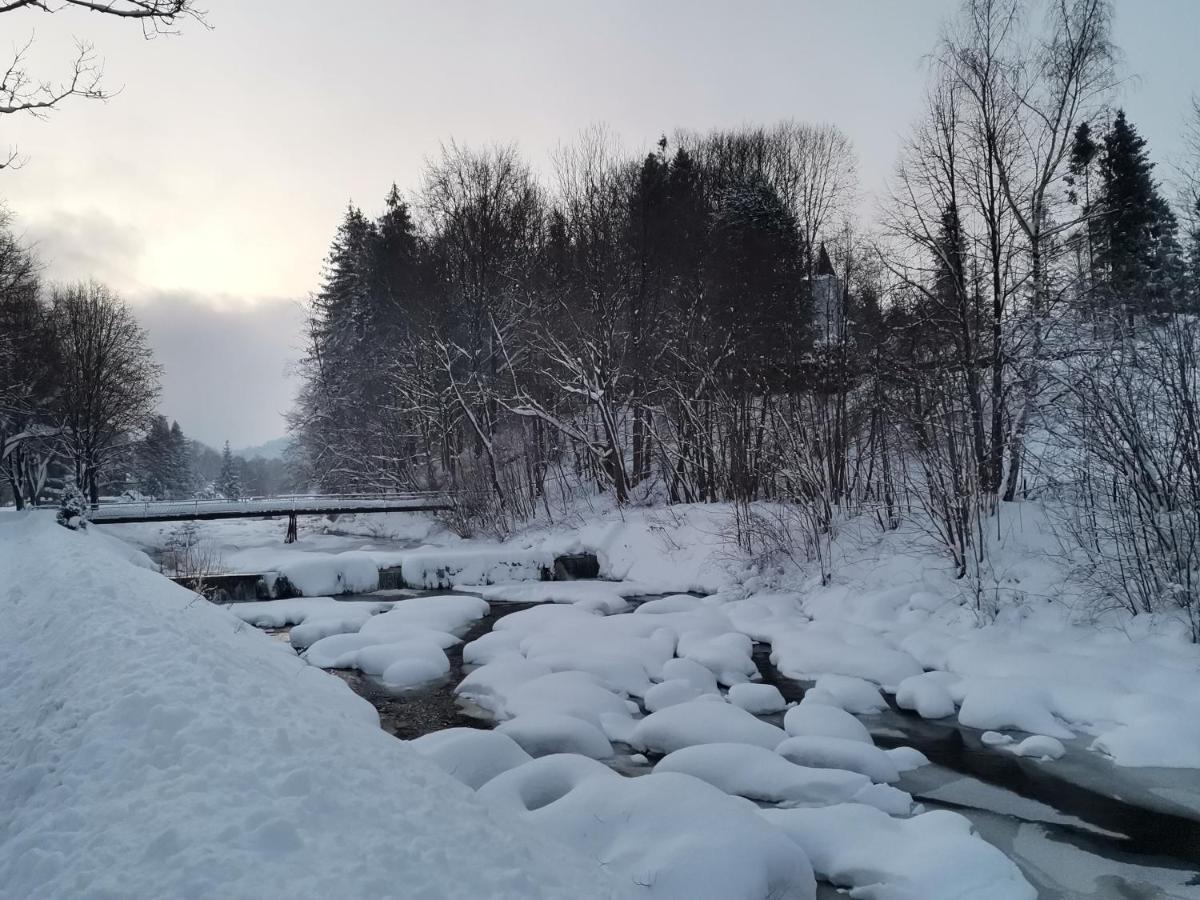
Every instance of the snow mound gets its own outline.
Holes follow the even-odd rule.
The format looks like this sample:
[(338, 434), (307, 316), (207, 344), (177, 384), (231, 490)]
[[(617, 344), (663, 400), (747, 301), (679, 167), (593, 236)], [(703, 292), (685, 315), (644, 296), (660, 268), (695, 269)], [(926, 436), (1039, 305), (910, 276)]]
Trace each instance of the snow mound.
[[(684, 679), (671, 679), (655, 685), (646, 692), (643, 698), (643, 702), (648, 712), (653, 713), (671, 706), (696, 700), (705, 695)], [(707, 695), (719, 697), (717, 693)]]
[(460, 727), (433, 732), (410, 741), (409, 746), (431, 760), (446, 772), (475, 790), (501, 773), (530, 762), (532, 757), (509, 736), (497, 731)]
[(545, 713), (528, 713), (499, 724), (495, 730), (511, 738), (533, 757), (565, 753), (581, 755), (594, 759), (605, 759), (613, 756), (613, 749), (609, 740), (599, 728), (583, 720), (565, 715)]
[[(947, 682), (946, 673), (934, 671), (925, 673), (907, 678), (899, 684), (896, 694), (897, 705), (903, 709), (915, 711), (923, 718), (934, 719), (949, 717), (955, 714), (956, 705), (946, 686)], [(957, 677), (950, 675), (949, 681), (958, 681)]]
[(743, 683), (734, 685), (729, 689), (728, 696), (729, 702), (755, 715), (765, 715), (779, 712), (785, 709), (787, 704), (777, 687), (773, 685), (757, 683)]
[(1055, 760), (1060, 758), (1065, 754), (1066, 750), (1063, 744), (1055, 738), (1041, 735), (1033, 735), (1012, 746), (1005, 748), (1019, 756), (1028, 757), (1044, 760)]
[(814, 686), (804, 694), (805, 701), (839, 707), (849, 713), (857, 715), (877, 713), (887, 708), (887, 703), (876, 685), (861, 678), (842, 675), (825, 675), (817, 679)]
[(771, 660), (785, 676), (799, 680), (813, 680), (827, 674), (837, 674), (860, 678), (880, 685), (886, 690), (893, 690), (903, 679), (923, 672), (922, 667), (912, 656), (881, 641), (868, 644), (852, 644), (838, 638), (836, 634), (813, 627), (781, 634), (772, 641)]
[(718, 685), (716, 679), (711, 670), (690, 659), (675, 658), (667, 661), (662, 667), (661, 673), (664, 680), (682, 680), (688, 683), (700, 694), (718, 693)]
[(885, 751), (859, 741), (836, 737), (814, 736), (789, 737), (775, 749), (778, 754), (792, 763), (803, 766), (838, 769), (861, 773), (877, 783), (892, 783), (899, 780), (900, 774), (897, 764)]
[(877, 809), (858, 804), (842, 804), (819, 809), (764, 809), (759, 814), (790, 836), (809, 857), (818, 876), (838, 886), (850, 888), (854, 897), (876, 900), (1035, 900), (1036, 894), (1015, 865), (997, 849), (974, 834), (968, 820), (955, 813), (940, 810), (898, 820)]
[[(0, 517), (0, 622), (0, 760), (0, 798), (0, 894), (16, 898), (119, 897), (137, 900), (166, 897), (373, 897), (394, 894), (399, 884), (407, 895), (445, 898), (618, 897), (629, 893), (594, 861), (489, 808), (427, 758), (379, 729), (376, 711), (341, 682), (298, 658), (288, 648), (168, 580), (109, 553), (104, 546), (36, 511)], [(460, 865), (463, 848), (469, 848), (470, 865)]]
[(598, 860), (632, 886), (636, 896), (666, 900), (763, 900), (814, 900), (815, 882), (809, 863), (788, 838), (759, 818), (752, 804), (727, 795), (694, 778), (674, 773), (657, 773), (626, 779), (590, 759), (574, 756), (548, 756), (499, 776), (480, 790), (478, 796), (507, 812), (520, 814), (556, 838)]
[(1050, 710), (1050, 699), (1045, 689), (1020, 682), (1006, 682), (996, 678), (974, 678), (963, 681), (963, 697), (958, 717), (960, 724), (983, 730), (1012, 729), (1064, 739), (1071, 739), (1075, 734), (1060, 723)]
[(667, 707), (646, 717), (635, 725), (629, 740), (637, 748), (665, 753), (700, 744), (725, 743), (746, 744), (772, 750), (787, 737), (784, 731), (730, 704), (697, 700)]
[(390, 635), (401, 629), (417, 627), (444, 632), (456, 633), (464, 630), (489, 612), (489, 605), (478, 597), (459, 595), (423, 596), (398, 601), (386, 612), (371, 618), (361, 628), (360, 633), (388, 641)]
[(570, 604), (605, 614), (621, 612), (629, 607), (625, 597), (645, 593), (641, 586), (630, 583), (594, 581), (565, 581), (510, 584), (475, 588), (486, 600), (506, 602)]
[(784, 727), (789, 736), (809, 736), (836, 737), (871, 745), (873, 742), (867, 729), (857, 718), (841, 709), (819, 703), (803, 702), (797, 706), (790, 708), (784, 718)]
[(668, 754), (654, 768), (654, 772), (677, 772), (695, 777), (725, 792), (752, 800), (789, 805), (825, 805), (850, 801), (871, 784), (870, 779), (859, 773), (823, 768), (811, 768), (795, 764), (765, 748), (739, 743), (712, 743), (688, 747)]

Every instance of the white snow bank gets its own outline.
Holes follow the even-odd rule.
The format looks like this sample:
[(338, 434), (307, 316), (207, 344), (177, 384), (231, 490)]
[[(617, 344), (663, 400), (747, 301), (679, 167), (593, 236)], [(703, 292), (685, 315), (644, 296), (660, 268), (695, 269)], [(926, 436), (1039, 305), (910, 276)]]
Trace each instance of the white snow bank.
[(338, 680), (303, 662), (280, 644), (165, 579), (106, 552), (102, 543), (55, 525), (51, 516), (36, 512), (0, 520), (0, 622), (0, 760), (0, 893), (31, 900), (66, 897), (380, 897), (396, 891), (439, 898), (629, 896), (598, 864), (476, 801), (469, 790), (403, 743), (380, 731), (375, 710)]
[(396, 554), (404, 582), (409, 587), (429, 589), (446, 589), (466, 585), (491, 585), (516, 582), (535, 582), (541, 579), (543, 571), (553, 567), (555, 554), (542, 549), (479, 543), (470, 545), (459, 544), (451, 548), (438, 548), (428, 547)]
[(818, 876), (838, 885), (852, 889), (852, 896), (866, 900), (1036, 900), (1036, 894), (1015, 865), (997, 849), (974, 834), (968, 820), (955, 813), (938, 810), (905, 819), (894, 819), (877, 809), (858, 804), (846, 804), (817, 809), (764, 809), (759, 814), (789, 835), (807, 854)]
[(507, 812), (518, 813), (562, 841), (601, 861), (610, 872), (618, 873), (640, 897), (697, 900), (813, 900), (816, 883), (806, 859), (786, 837), (758, 817), (752, 804), (725, 794), (696, 779), (673, 773), (658, 773), (627, 779), (583, 756), (547, 756), (496, 777), (479, 791), (479, 797)]
[(641, 749), (667, 753), (697, 744), (730, 743), (748, 744), (772, 750), (787, 737), (783, 730), (759, 719), (739, 708), (725, 703), (697, 700), (669, 706), (642, 719), (633, 729), (630, 743)]
[(643, 586), (626, 582), (586, 581), (549, 581), (468, 588), (476, 591), (487, 600), (508, 602), (578, 604), (585, 608), (604, 613), (616, 613), (626, 609), (629, 605), (624, 598), (647, 593)]
[(812, 680), (829, 673), (857, 677), (880, 685), (887, 690), (892, 690), (907, 677), (922, 673), (922, 667), (912, 656), (879, 640), (868, 643), (853, 644), (841, 638), (834, 630), (813, 626), (778, 635), (772, 642), (771, 661), (788, 677), (800, 680)]

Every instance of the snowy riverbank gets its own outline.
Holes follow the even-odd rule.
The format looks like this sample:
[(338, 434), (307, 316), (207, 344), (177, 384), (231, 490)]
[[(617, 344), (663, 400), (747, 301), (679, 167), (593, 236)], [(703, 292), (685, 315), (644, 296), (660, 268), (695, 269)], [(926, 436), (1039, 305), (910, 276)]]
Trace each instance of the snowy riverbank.
[(227, 613), (114, 554), (102, 535), (68, 532), (43, 513), (0, 517), (0, 721), (0, 896), (13, 898), (308, 897), (615, 897), (623, 890), (597, 866), (528, 826), (477, 801), (466, 787), (378, 728), (375, 710), (332, 678)]

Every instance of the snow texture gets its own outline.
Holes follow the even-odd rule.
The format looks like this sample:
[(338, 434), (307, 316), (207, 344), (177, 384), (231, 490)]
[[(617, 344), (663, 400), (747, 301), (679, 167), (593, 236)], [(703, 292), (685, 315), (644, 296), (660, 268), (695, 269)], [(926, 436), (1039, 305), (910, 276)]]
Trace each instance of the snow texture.
[(6, 723), (0, 737), (0, 894), (24, 900), (51, 898), (273, 897), (308, 898), (388, 896), (402, 884), (406, 896), (543, 898), (629, 896), (629, 891), (600, 866), (539, 831), (479, 803), (470, 791), (416, 751), (379, 730), (376, 711), (341, 682), (296, 658), (288, 649), (168, 580), (110, 553), (89, 534), (57, 527), (51, 515), (36, 512), (0, 517), (0, 621), (0, 719)]

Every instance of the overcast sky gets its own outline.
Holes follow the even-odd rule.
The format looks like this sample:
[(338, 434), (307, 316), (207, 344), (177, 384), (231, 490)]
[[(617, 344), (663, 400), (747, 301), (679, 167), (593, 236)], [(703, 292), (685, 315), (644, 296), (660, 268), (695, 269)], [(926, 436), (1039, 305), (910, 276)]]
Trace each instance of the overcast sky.
[[(75, 102), (45, 121), (5, 117), (0, 143), (15, 143), (29, 161), (20, 170), (0, 172), (0, 191), (27, 237), (37, 242), (50, 279), (98, 277), (134, 301), (166, 371), (162, 409), (189, 433), (215, 445), (228, 438), (236, 447), (279, 437), (296, 382), (287, 373), (298, 352), (303, 298), (316, 286), (327, 245), (349, 199), (375, 214), (393, 180), (405, 191), (416, 187), (424, 160), (448, 137), (465, 143), (516, 141), (536, 165), (545, 166), (549, 150), (594, 122), (606, 122), (628, 148), (643, 151), (663, 132), (793, 119), (836, 122), (855, 142), (865, 191), (882, 188), (903, 135), (920, 109), (925, 55), (956, 0), (806, 0), (702, 2), (698, 0), (468, 2), (464, 0), (204, 0), (212, 30), (186, 23), (180, 36), (143, 41), (136, 27), (86, 14), (5, 14), (5, 40), (22, 43), (36, 27), (36, 64), (47, 75), (67, 61), (72, 34), (92, 40), (106, 60), (106, 84), (123, 90), (106, 104)], [(1189, 95), (1200, 89), (1200, 0), (1116, 0), (1116, 36), (1125, 51), (1129, 82), (1120, 100), (1163, 164), (1177, 151)]]

